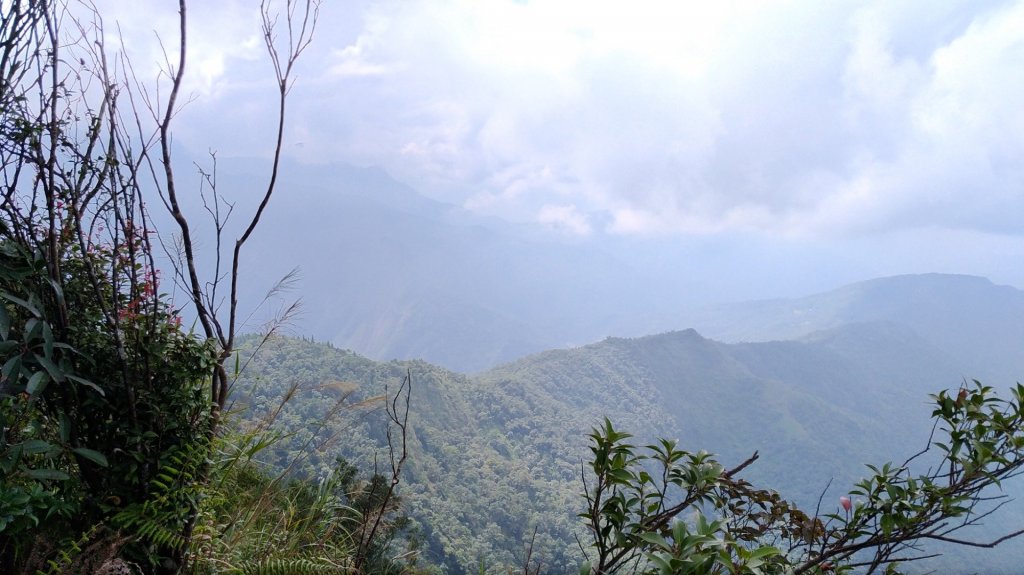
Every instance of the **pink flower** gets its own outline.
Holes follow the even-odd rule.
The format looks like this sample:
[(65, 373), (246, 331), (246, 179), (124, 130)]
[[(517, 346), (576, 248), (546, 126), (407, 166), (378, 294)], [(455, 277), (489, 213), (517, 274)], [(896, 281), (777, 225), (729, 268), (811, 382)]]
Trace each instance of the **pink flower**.
[(846, 496), (842, 496), (839, 498), (839, 502), (843, 509), (848, 512), (852, 510), (852, 502), (850, 498)]

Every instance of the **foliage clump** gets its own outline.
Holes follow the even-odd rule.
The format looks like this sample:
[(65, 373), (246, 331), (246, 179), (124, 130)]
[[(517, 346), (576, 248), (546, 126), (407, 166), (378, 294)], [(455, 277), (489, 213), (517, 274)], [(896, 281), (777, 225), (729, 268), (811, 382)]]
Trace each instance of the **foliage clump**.
[[(756, 489), (737, 475), (759, 457), (757, 453), (730, 471), (705, 452), (693, 453), (678, 449), (675, 442), (663, 440), (642, 450), (627, 442), (631, 435), (615, 429), (609, 420), (591, 433), (590, 479), (585, 479), (586, 510), (581, 514), (592, 540), (581, 573), (600, 574), (632, 572), (668, 574), (801, 573), (898, 573), (902, 565), (930, 556), (924, 545), (929, 541), (988, 548), (1023, 534), (1021, 529), (989, 541), (973, 541), (959, 532), (980, 524), (1006, 502), (1006, 495), (999, 492), (1003, 482), (1024, 472), (1024, 385), (1013, 387), (1010, 400), (998, 398), (991, 388), (974, 381), (973, 387), (962, 387), (954, 396), (945, 391), (933, 396), (937, 436), (933, 433), (927, 448), (901, 464), (867, 465), (871, 473), (840, 498), (836, 512), (818, 509), (811, 513), (802, 511), (773, 491)], [(910, 465), (923, 460), (932, 463), (925, 473), (913, 474)]]
[[(107, 50), (102, 16), (92, 4), (34, 0), (12, 0), (0, 12), (0, 371), (0, 572), (9, 573), (177, 572), (188, 567), (196, 530), (210, 532), (201, 513), (226, 471), (215, 456), (225, 440), (223, 414), (229, 389), (226, 360), (232, 356), (236, 329), (239, 252), (257, 225), (276, 183), (286, 96), (296, 60), (311, 40), (319, 4), (287, 0), (280, 20), (265, 2), (261, 9), (264, 34), (280, 98), (279, 135), (269, 178), (259, 206), (226, 258), (231, 270), (222, 271), (220, 250), (229, 210), (209, 177), (210, 188), (199, 192), (213, 222), (217, 249), (210, 281), (202, 281), (188, 216), (183, 211), (170, 157), (171, 121), (179, 109), (178, 95), (186, 67), (186, 2), (179, 2), (180, 33), (176, 58), (152, 88), (136, 77), (126, 54)], [(150, 205), (165, 207), (178, 235), (173, 238), (155, 234)], [(169, 280), (163, 283), (158, 267), (162, 247)], [(194, 317), (199, 334), (182, 325), (184, 314)], [(163, 290), (168, 286), (185, 296), (177, 302)], [(256, 473), (258, 485), (271, 480)], [(225, 292), (230, 298), (220, 313)]]

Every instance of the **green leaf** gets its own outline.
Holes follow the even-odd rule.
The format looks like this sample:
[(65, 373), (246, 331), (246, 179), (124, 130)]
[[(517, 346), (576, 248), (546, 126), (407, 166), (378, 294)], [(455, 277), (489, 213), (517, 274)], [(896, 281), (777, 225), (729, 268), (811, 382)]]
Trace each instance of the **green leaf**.
[(639, 539), (663, 549), (671, 550), (671, 546), (663, 537), (656, 533), (648, 532), (644, 532), (639, 535)]
[(71, 450), (76, 454), (97, 464), (102, 467), (108, 467), (109, 465), (105, 456), (101, 452), (86, 448), (75, 448)]
[(65, 374), (67, 379), (74, 382), (91, 388), (97, 392), (101, 395), (105, 395), (104, 391), (97, 385), (94, 383), (81, 377), (70, 374)]
[(65, 381), (65, 375), (61, 369), (50, 359), (44, 356), (41, 356), (37, 354), (33, 354), (37, 362), (44, 367), (53, 379), (55, 381), (59, 383)]
[(32, 375), (26, 385), (26, 392), (33, 396), (39, 396), (49, 382), (49, 375), (44, 371), (39, 371)]
[(70, 442), (71, 428), (72, 427), (70, 418), (65, 411), (61, 411), (59, 415), (59, 423), (58, 428), (61, 439), (62, 442), (66, 443)]
[(55, 450), (57, 448), (48, 442), (39, 439), (27, 440), (21, 444), (23, 451), (26, 455), (31, 455), (45, 453)]
[(676, 542), (682, 542), (686, 538), (688, 531), (686, 523), (683, 521), (676, 521), (672, 527), (672, 535)]
[(0, 292), (0, 298), (5, 299), (25, 309), (37, 318), (42, 316), (41, 312), (39, 311), (37, 307), (29, 302), (5, 292)]
[(10, 317), (4, 305), (0, 305), (0, 339), (7, 340), (10, 332)]
[(656, 565), (661, 573), (672, 573), (673, 569), (669, 559), (659, 554), (652, 554), (647, 557), (652, 563)]
[(610, 478), (621, 484), (628, 484), (632, 482), (633, 476), (628, 470), (624, 469), (612, 469), (608, 474)]
[(17, 381), (20, 377), (20, 375), (22, 364), (22, 356), (19, 354), (11, 357), (0, 369), (0, 373), (5, 379)]
[(774, 547), (769, 546), (765, 546), (752, 550), (748, 556), (749, 559), (760, 559), (773, 556), (780, 555), (781, 551)]
[(65, 301), (65, 298), (63, 290), (60, 284), (56, 281), (51, 278), (48, 278), (48, 282), (53, 289), (58, 303), (63, 305)]
[(26, 322), (24, 330), (26, 335), (24, 336), (26, 341), (30, 342), (41, 336), (43, 323), (38, 318), (31, 318)]
[(68, 473), (54, 469), (34, 469), (26, 471), (26, 475), (33, 479), (42, 480), (61, 480), (61, 481), (69, 479)]
[(890, 515), (883, 515), (880, 521), (882, 530), (884, 535), (889, 536), (892, 532), (895, 526), (895, 522), (894, 518)]
[(46, 357), (53, 357), (54, 339), (52, 329), (49, 323), (43, 322), (42, 325), (42, 335), (44, 342), (44, 353)]

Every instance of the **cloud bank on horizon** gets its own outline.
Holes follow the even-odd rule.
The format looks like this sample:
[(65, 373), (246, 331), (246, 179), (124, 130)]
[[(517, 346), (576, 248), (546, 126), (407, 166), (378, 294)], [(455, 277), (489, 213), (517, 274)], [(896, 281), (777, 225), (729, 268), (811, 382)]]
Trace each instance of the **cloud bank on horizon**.
[[(818, 1), (637, 2), (456, 0), (420, 2), (324, 2), (317, 39), (303, 63), (291, 106), (289, 153), (308, 162), (342, 161), (378, 165), (423, 192), (481, 213), (544, 224), (571, 234), (752, 234), (778, 238), (857, 236), (917, 229), (1003, 237), (1019, 237), (1024, 203), (1024, 8), (1023, 2)], [(272, 114), (272, 82), (260, 45), (257, 10), (247, 2), (233, 1), (193, 7), (194, 101), (183, 113), (178, 140), (203, 151), (210, 145), (229, 155), (260, 154), (269, 140), (250, 119)], [(158, 19), (123, 0), (111, 0), (131, 42), (144, 42)]]

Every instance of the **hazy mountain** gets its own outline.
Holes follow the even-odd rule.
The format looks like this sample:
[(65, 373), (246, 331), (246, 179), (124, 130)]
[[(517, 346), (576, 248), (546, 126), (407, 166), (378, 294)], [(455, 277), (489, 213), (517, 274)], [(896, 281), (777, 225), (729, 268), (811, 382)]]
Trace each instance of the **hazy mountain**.
[[(313, 336), (375, 359), (420, 358), (457, 370), (474, 372), (545, 349), (570, 347), (610, 336), (633, 336), (692, 327), (709, 337), (730, 342), (792, 339), (855, 322), (891, 321), (910, 329), (952, 358), (960, 376), (1012, 381), (1024, 371), (1024, 359), (1019, 342), (1024, 341), (1024, 292), (977, 277), (933, 274), (871, 280), (813, 296), (698, 307), (720, 285), (702, 276), (716, 255), (680, 241), (596, 237), (575, 240), (546, 229), (476, 216), (458, 207), (430, 200), (376, 168), (358, 168), (342, 164), (303, 166), (285, 163), (280, 188), (242, 261), (242, 309), (251, 309), (270, 286), (295, 266), (302, 272), (292, 296), (302, 298), (306, 313), (294, 323), (293, 333)], [(237, 186), (222, 193), (240, 197), (247, 186), (258, 190), (264, 165), (256, 161), (221, 161), (221, 179)], [(236, 219), (253, 207), (237, 206)]]
[[(269, 211), (241, 269), (248, 270), (246, 303), (250, 308), (273, 282), (296, 266), (302, 271), (297, 291), (309, 312), (298, 321), (295, 330), (378, 359), (417, 357), (471, 372), (536, 351), (604, 337), (619, 318), (637, 315), (643, 299), (625, 298), (620, 306), (609, 305), (624, 293), (636, 293), (637, 274), (625, 263), (585, 245), (557, 240), (537, 230), (471, 215), (460, 208), (428, 200), (379, 171), (334, 164), (328, 168), (294, 170)], [(232, 168), (244, 174), (248, 167), (244, 164)]]
[(796, 299), (759, 301), (709, 307), (699, 311), (681, 314), (676, 320), (696, 327), (708, 336), (725, 341), (762, 341), (801, 338), (818, 331), (858, 322), (889, 321), (906, 327), (947, 355), (962, 377), (1009, 383), (1019, 380), (1024, 374), (1024, 291), (1008, 286), (999, 286), (982, 277), (942, 274), (925, 274), (883, 278), (857, 283), (829, 292)]

